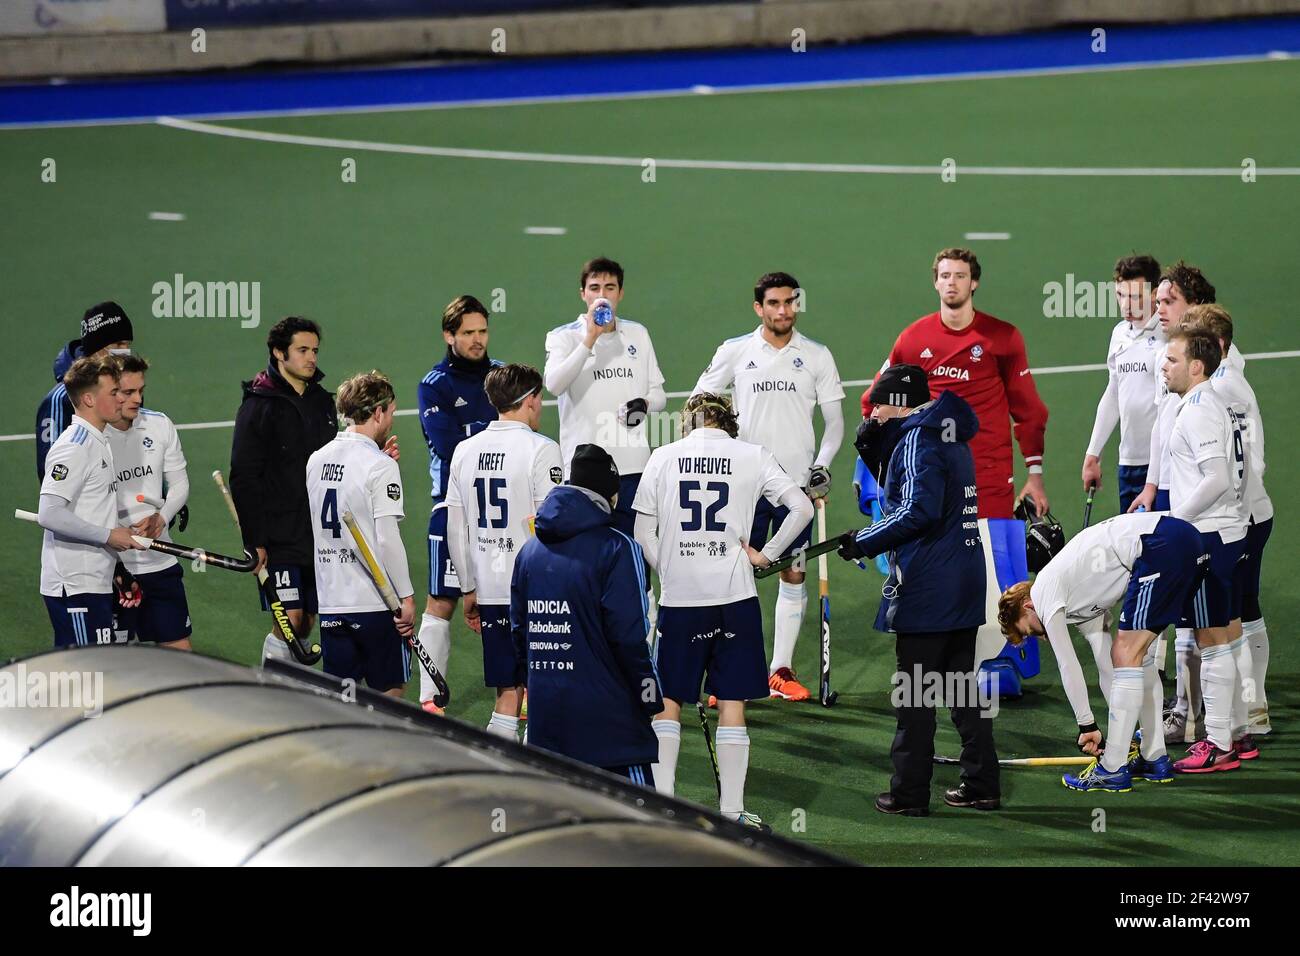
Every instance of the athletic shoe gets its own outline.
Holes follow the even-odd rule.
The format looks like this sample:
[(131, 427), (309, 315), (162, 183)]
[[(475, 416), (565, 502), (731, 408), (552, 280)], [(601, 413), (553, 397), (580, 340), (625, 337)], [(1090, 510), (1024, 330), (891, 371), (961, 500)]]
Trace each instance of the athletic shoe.
[(1259, 757), (1259, 749), (1251, 734), (1247, 733), (1234, 742), (1234, 750), (1239, 760), (1250, 760)]
[(444, 708), (439, 707), (432, 699), (421, 702), (421, 708), (427, 713), (439, 716), (444, 716), (445, 712)]
[(1157, 783), (1168, 783), (1174, 779), (1173, 763), (1168, 754), (1162, 755), (1154, 761), (1148, 761), (1139, 754), (1130, 758), (1127, 768), (1133, 781), (1140, 780)]
[(805, 701), (811, 698), (811, 692), (797, 681), (794, 674), (790, 668), (783, 667), (775, 671), (769, 678), (770, 697), (783, 699), (789, 701)]
[(735, 821), (745, 827), (752, 828), (764, 833), (772, 833), (772, 827), (761, 820), (757, 814), (747, 811), (742, 811), (734, 817)]
[(522, 721), (527, 721), (527, 713), (528, 709), (527, 704), (527, 690), (525, 689), (522, 696), (519, 720)]
[(874, 803), (875, 808), (879, 811), (888, 814), (915, 817), (925, 817), (930, 815), (929, 807), (906, 807), (898, 803), (891, 792), (883, 792), (878, 795)]
[(956, 787), (945, 791), (944, 798), (945, 804), (958, 808), (970, 808), (980, 810), (995, 810), (1000, 809), (1000, 797), (979, 797), (974, 795), (969, 788), (967, 782), (963, 782)]
[(1240, 767), (1240, 761), (1235, 750), (1223, 751), (1207, 739), (1196, 741), (1189, 750), (1189, 756), (1174, 763), (1174, 770), (1181, 773), (1203, 773), (1232, 770)]
[[(1164, 725), (1164, 733), (1166, 745), (1188, 743), (1187, 733), (1188, 729), (1186, 715), (1176, 712), (1172, 712), (1165, 716)], [(1192, 729), (1197, 739), (1204, 737), (1204, 719), (1198, 719)]]
[(1066, 773), (1062, 778), (1063, 786), (1073, 790), (1087, 792), (1096, 791), (1119, 792), (1129, 792), (1132, 788), (1132, 779), (1127, 765), (1114, 772), (1108, 772), (1103, 768), (1098, 760), (1093, 760), (1077, 775)]

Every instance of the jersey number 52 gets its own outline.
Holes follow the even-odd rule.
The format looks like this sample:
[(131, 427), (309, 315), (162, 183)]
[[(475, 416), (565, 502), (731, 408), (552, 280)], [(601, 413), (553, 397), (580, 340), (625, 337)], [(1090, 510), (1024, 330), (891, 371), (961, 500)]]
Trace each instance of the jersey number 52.
[(725, 531), (725, 523), (718, 519), (718, 512), (729, 502), (729, 485), (724, 482), (710, 482), (702, 488), (705, 495), (715, 495), (714, 501), (706, 507), (703, 500), (697, 501), (693, 496), (701, 491), (701, 483), (697, 481), (681, 481), (679, 485), (679, 503), (681, 508), (690, 514), (682, 521), (682, 530), (687, 532), (703, 530), (716, 532)]

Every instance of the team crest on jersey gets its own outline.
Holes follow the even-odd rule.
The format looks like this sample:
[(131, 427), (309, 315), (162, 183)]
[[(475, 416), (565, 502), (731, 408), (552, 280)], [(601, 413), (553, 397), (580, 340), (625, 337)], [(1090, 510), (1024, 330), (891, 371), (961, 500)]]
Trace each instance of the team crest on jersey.
[(634, 357), (636, 356), (637, 352), (635, 345), (629, 343), (627, 350), (629, 356)]
[(801, 369), (803, 367), (804, 363), (801, 357), (795, 357), (792, 363), (793, 367), (797, 369)]
[(68, 476), (68, 470), (66, 466), (62, 464), (56, 464), (51, 471), (52, 478), (57, 481), (62, 481)]
[(152, 439), (148, 437), (144, 437), (142, 441), (143, 447), (147, 449), (152, 448), (154, 443)]
[(391, 500), (398, 501), (401, 497), (401, 486), (397, 483), (389, 483), (387, 486), (387, 495)]
[(979, 362), (984, 352), (982, 345), (976, 344), (970, 348), (970, 353), (972, 361)]
[(554, 484), (559, 484), (562, 482), (563, 474), (562, 468), (557, 466), (550, 468), (549, 473), (550, 478)]

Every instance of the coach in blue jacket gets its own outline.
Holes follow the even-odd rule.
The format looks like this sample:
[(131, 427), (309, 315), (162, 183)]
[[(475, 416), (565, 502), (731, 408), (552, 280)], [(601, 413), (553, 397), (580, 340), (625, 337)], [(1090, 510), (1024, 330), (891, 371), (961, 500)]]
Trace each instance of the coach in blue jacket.
[(658, 743), (650, 719), (663, 709), (661, 689), (647, 648), (647, 571), (640, 545), (614, 527), (612, 514), (619, 490), (619, 473), (610, 455), (600, 446), (587, 443), (576, 448), (567, 484), (552, 489), (535, 515), (535, 536), (524, 545), (515, 563), (512, 580), (511, 623), (517, 658), (525, 670), (529, 704), (528, 743), (608, 770), (653, 789), (652, 764), (658, 760)]
[(877, 630), (896, 633), (897, 666), (893, 694), (898, 726), (890, 755), (895, 769), (889, 791), (878, 796), (875, 805), (881, 812), (928, 816), (936, 723), (935, 696), (946, 701), (962, 741), (960, 786), (945, 792), (945, 804), (956, 807), (995, 809), (1000, 805), (999, 771), (992, 733), (992, 715), (982, 712), (976, 689), (974, 653), (977, 628), (985, 622), (985, 565), (978, 523), (974, 464), (967, 443), (978, 430), (978, 419), (969, 405), (952, 391), (932, 401), (925, 371), (910, 364), (886, 368), (871, 391), (872, 417), (861, 427), (857, 444), (866, 466), (876, 475), (884, 493), (884, 518), (845, 540), (839, 552), (848, 560), (888, 553), (890, 570), (875, 624)]

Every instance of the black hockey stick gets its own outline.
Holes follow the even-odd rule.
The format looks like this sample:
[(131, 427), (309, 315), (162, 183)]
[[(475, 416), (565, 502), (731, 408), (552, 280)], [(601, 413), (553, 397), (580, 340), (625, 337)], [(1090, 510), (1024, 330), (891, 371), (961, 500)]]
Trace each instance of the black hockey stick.
[(719, 798), (721, 798), (721, 791), (720, 772), (714, 743), (708, 720), (706, 708), (703, 703), (697, 700), (697, 708), (711, 763), (715, 781), (715, 785)]

